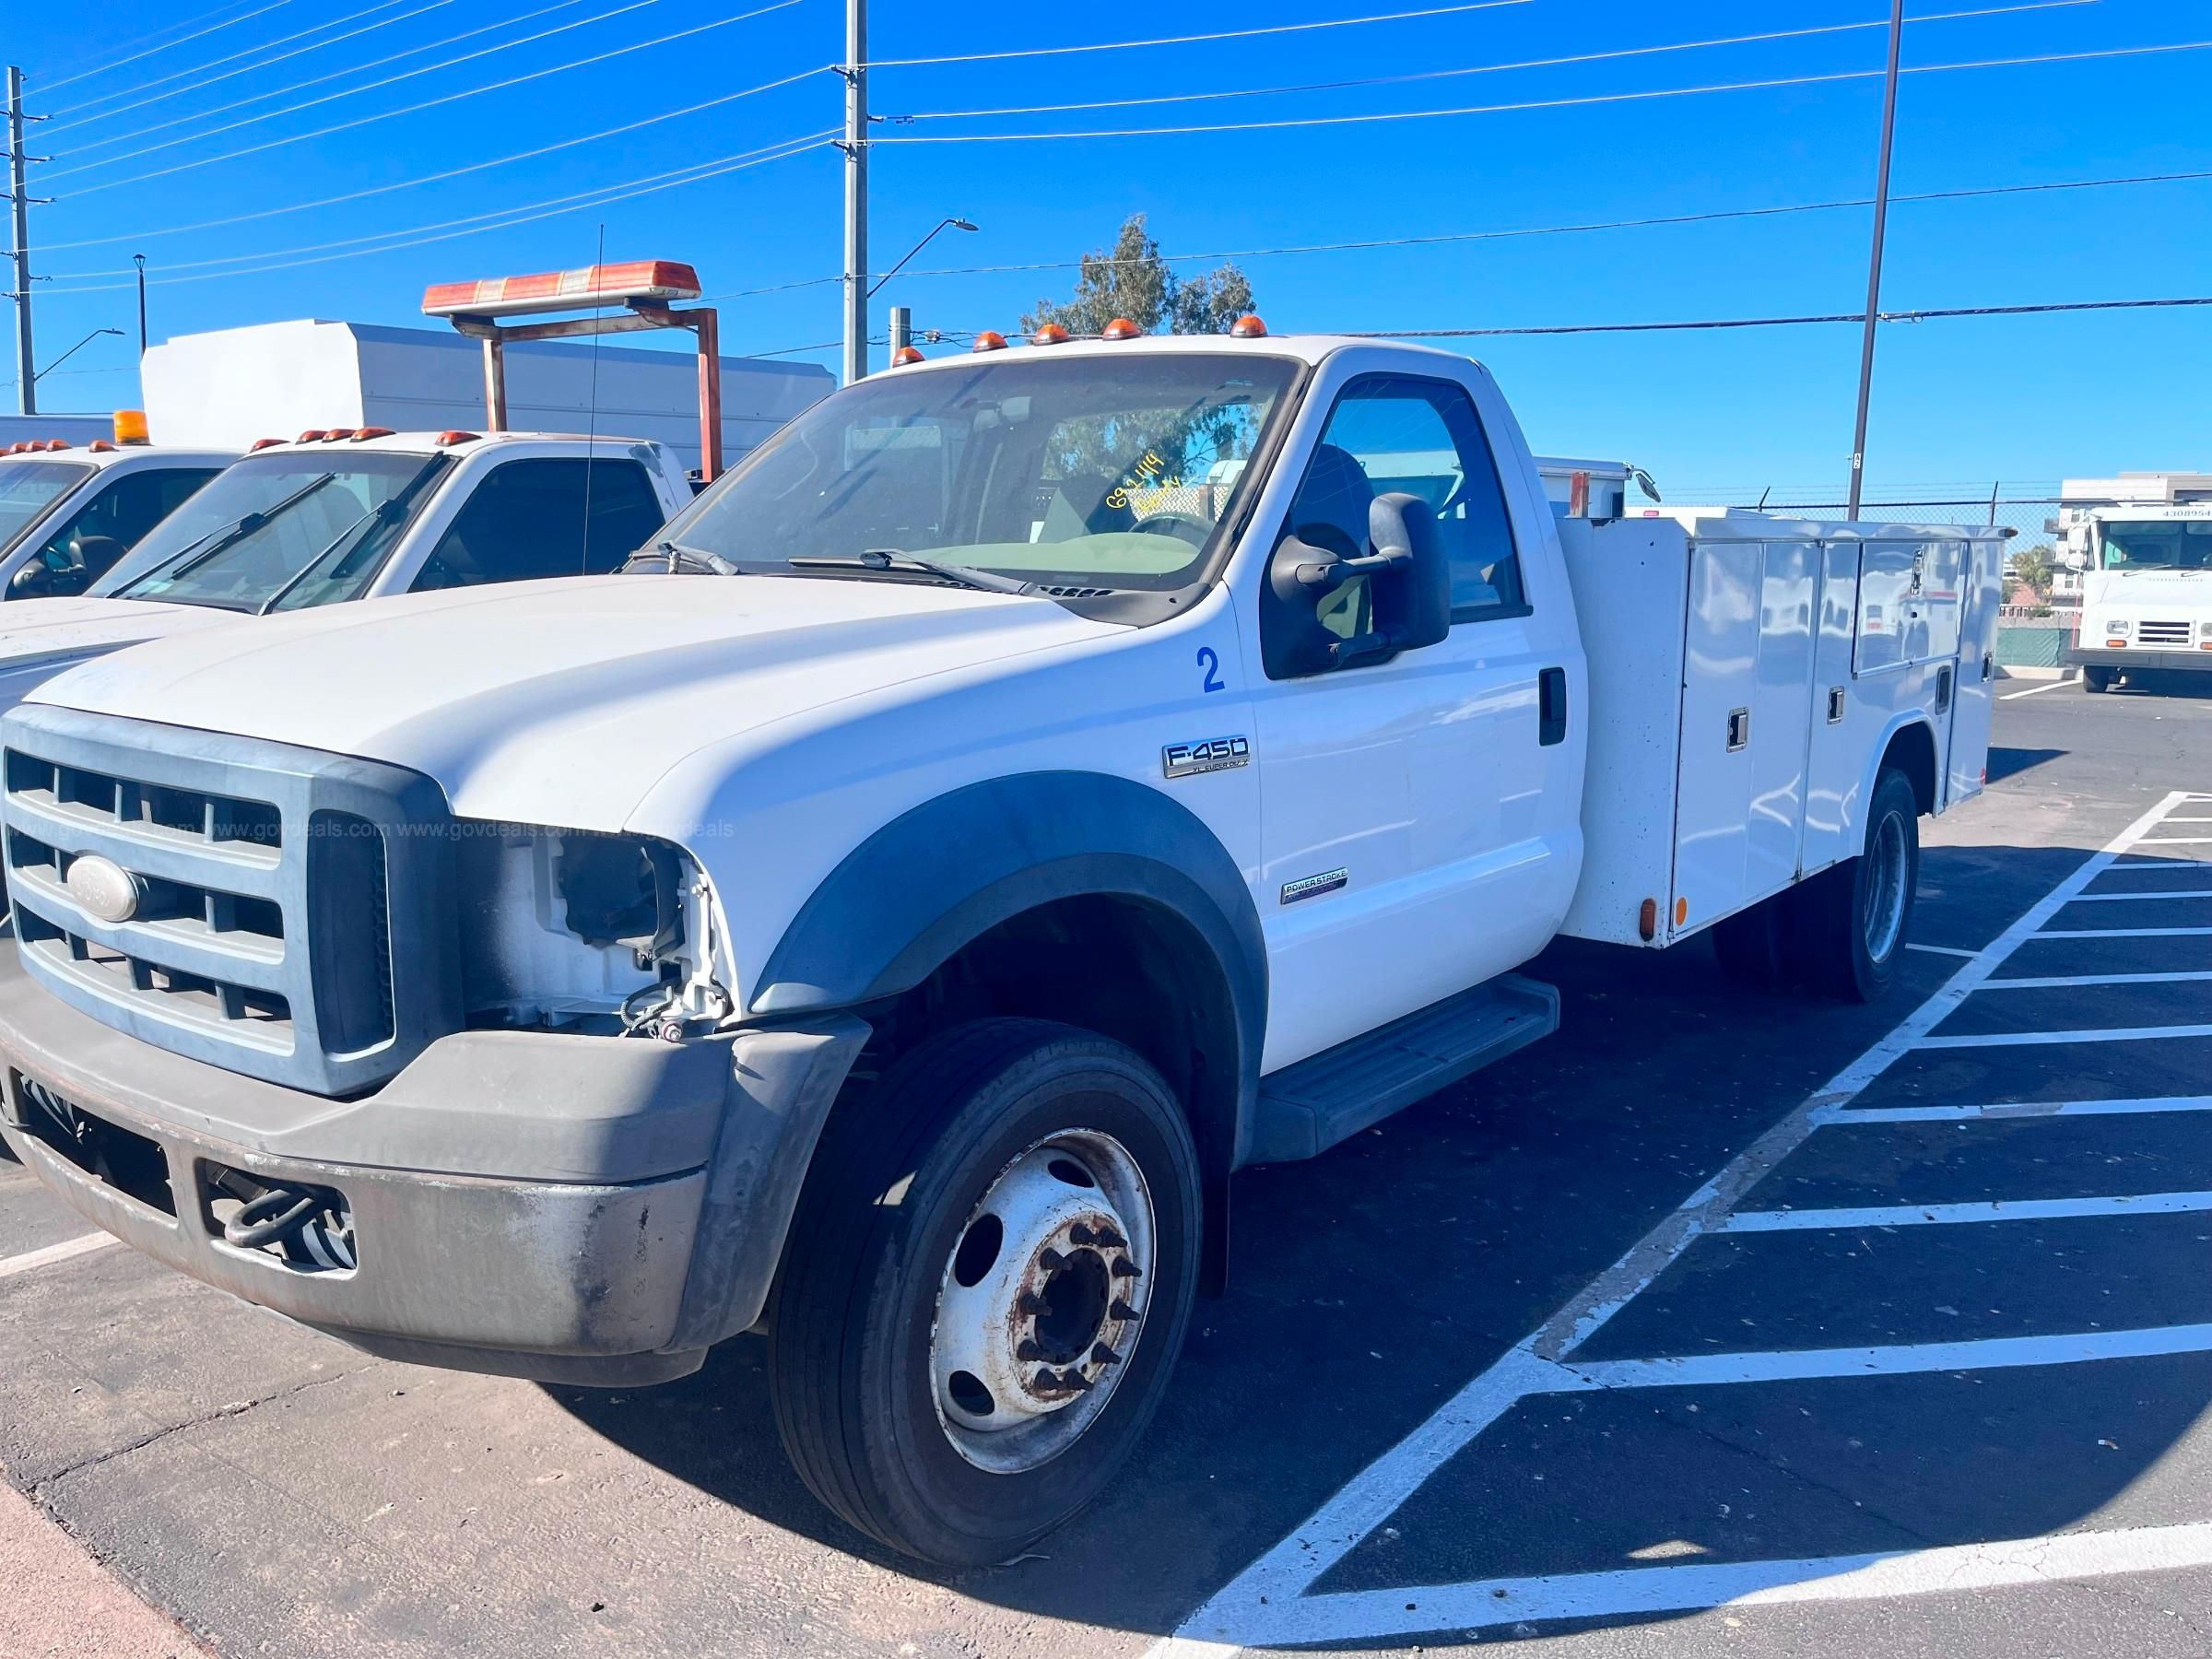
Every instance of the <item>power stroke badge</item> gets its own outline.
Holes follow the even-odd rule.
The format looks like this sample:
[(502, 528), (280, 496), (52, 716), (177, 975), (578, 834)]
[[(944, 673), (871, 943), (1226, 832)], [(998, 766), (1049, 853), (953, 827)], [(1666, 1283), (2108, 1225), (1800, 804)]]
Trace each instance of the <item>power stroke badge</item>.
[(1162, 751), (1164, 774), (1171, 779), (1242, 767), (1250, 764), (1250, 743), (1244, 735), (1233, 735), (1195, 742), (1166, 745)]

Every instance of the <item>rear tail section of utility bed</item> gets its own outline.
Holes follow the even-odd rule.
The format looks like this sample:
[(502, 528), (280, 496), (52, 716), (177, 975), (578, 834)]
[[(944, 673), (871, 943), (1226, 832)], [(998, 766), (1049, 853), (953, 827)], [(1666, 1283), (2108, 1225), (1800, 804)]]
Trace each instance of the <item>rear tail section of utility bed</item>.
[(1665, 947), (1860, 853), (1866, 799), (1885, 761), (1904, 770), (1930, 814), (1978, 793), (1985, 782), (2005, 531), (1955, 526), (1814, 523), (1723, 510), (1674, 510), (1602, 524), (1562, 519), (1559, 530), (1589, 665), (1589, 760), (1583, 808), (1584, 865), (1564, 933), (1604, 942)]

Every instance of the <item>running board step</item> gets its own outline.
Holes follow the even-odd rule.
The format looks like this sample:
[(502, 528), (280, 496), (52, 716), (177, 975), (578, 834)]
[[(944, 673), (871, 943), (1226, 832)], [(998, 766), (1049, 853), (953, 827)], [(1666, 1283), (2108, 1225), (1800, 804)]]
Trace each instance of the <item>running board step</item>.
[(1560, 995), (1554, 986), (1508, 973), (1264, 1077), (1260, 1082), (1257, 1120), (1250, 1162), (1262, 1163), (1305, 1159), (1559, 1029)]

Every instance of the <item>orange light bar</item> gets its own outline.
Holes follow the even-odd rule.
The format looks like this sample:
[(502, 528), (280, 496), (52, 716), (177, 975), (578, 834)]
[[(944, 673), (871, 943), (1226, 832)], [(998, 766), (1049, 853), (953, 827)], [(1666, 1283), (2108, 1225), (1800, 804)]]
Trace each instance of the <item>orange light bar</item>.
[(1114, 341), (1141, 337), (1145, 331), (1133, 321), (1124, 317), (1118, 317), (1110, 321), (1101, 331), (1101, 339)]
[(394, 435), (393, 429), (378, 427), (365, 427), (353, 431), (352, 441), (359, 441)]
[(1069, 332), (1060, 324), (1049, 323), (1038, 328), (1032, 335), (1030, 343), (1035, 346), (1047, 346), (1068, 342), (1071, 337)]
[(1004, 335), (994, 331), (986, 330), (977, 335), (971, 347), (974, 352), (994, 351), (1006, 348), (1007, 343)]
[(925, 355), (917, 347), (910, 345), (900, 347), (892, 359), (892, 366), (906, 366), (925, 361)]
[(455, 429), (447, 429), (440, 433), (436, 441), (439, 446), (443, 447), (478, 441), (481, 436), (477, 433)]
[(319, 442), (325, 435), (323, 429), (312, 429), (302, 431), (295, 441), (301, 443)]
[(646, 260), (492, 279), (430, 285), (425, 293), (421, 310), (427, 316), (479, 315), (582, 309), (606, 303), (665, 302), (699, 299), (702, 289), (694, 267), (679, 262)]
[(282, 444), (285, 441), (276, 437), (265, 437), (254, 441), (250, 448), (250, 453)]
[(1232, 325), (1230, 331), (1232, 337), (1241, 338), (1266, 337), (1268, 332), (1265, 323), (1256, 315), (1248, 314), (1238, 319)]

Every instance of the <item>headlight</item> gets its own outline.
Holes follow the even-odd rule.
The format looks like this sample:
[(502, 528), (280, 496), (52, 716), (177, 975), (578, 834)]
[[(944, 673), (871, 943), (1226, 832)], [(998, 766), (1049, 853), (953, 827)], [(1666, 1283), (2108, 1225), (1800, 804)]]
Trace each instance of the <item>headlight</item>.
[(458, 860), (464, 989), (470, 1026), (564, 1028), (611, 1034), (674, 1023), (678, 1036), (689, 1021), (716, 1021), (731, 1011), (732, 1000), (716, 975), (716, 924), (710, 889), (701, 873), (680, 847), (653, 838), (465, 820)]

